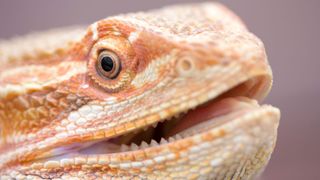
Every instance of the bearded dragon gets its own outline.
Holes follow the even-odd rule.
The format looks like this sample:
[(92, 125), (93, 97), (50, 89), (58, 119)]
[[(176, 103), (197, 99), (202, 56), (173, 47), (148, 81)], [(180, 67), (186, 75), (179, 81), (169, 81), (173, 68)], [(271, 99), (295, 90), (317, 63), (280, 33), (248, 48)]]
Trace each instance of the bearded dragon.
[(31, 34), (0, 42), (0, 125), (1, 129), (0, 150), (0, 179), (253, 179), (262, 172), (269, 160), (275, 145), (280, 115), (280, 111), (270, 105), (258, 104), (268, 93), (272, 84), (272, 72), (268, 62), (263, 43), (249, 31), (242, 21), (232, 12), (219, 3), (202, 3), (196, 4), (177, 5), (155, 10), (114, 16), (98, 21), (87, 27), (75, 27)]

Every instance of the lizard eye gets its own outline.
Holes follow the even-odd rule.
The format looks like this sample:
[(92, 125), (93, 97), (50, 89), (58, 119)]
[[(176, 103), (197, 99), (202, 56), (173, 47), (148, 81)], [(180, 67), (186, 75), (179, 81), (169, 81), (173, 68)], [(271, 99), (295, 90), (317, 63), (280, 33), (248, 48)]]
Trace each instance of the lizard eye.
[(102, 90), (114, 93), (118, 92), (128, 86), (129, 86), (135, 74), (137, 62), (137, 59), (135, 55), (135, 52), (131, 45), (125, 37), (119, 36), (107, 36), (98, 40), (91, 48), (88, 55), (88, 60), (87, 69), (88, 67), (87, 75), (90, 77), (89, 82), (95, 83), (95, 87), (103, 88), (99, 90)]
[(99, 74), (109, 79), (113, 79), (117, 77), (121, 69), (121, 65), (119, 57), (114, 53), (108, 50), (104, 50), (100, 52), (98, 57), (97, 66), (96, 64)]

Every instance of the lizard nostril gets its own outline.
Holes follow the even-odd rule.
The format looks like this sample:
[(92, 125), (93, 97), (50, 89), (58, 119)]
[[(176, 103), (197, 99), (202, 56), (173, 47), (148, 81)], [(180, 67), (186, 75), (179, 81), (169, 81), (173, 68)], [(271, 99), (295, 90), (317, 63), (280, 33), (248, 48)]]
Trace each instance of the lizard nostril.
[(182, 58), (184, 59), (180, 59), (177, 65), (178, 71), (182, 74), (191, 73), (194, 69), (194, 64), (192, 60), (188, 58)]
[(181, 66), (184, 71), (186, 71), (190, 70), (192, 65), (190, 61), (188, 60), (184, 60), (181, 62)]

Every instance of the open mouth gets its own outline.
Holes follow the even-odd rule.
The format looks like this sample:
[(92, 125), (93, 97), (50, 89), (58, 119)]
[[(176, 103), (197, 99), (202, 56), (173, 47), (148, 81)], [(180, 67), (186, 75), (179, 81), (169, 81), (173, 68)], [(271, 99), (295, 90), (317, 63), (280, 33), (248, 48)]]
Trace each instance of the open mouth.
[(66, 157), (76, 157), (86, 155), (102, 155), (120, 153), (124, 153), (143, 149), (143, 150), (154, 147), (158, 147), (206, 132), (223, 124), (231, 121), (248, 113), (257, 109), (261, 108), (256, 99), (251, 98), (262, 85), (263, 84), (257, 83), (259, 79), (252, 79), (237, 86), (215, 98), (208, 101), (184, 112), (178, 113), (168, 119), (161, 119), (155, 123), (115, 137), (106, 139), (77, 143), (57, 148), (53, 150), (50, 158), (46, 158), (42, 160), (60, 160)]
[(84, 145), (82, 145), (87, 147), (77, 150), (77, 153), (82, 154), (105, 154), (131, 151), (141, 149), (168, 143), (192, 136), (211, 129), (225, 122), (233, 119), (251, 110), (259, 107), (259, 106), (256, 100), (240, 96), (238, 97), (226, 98), (219, 100), (213, 100), (197, 107), (184, 113), (178, 114), (170, 119), (168, 120), (163, 120), (150, 126), (147, 126), (142, 129), (132, 132), (110, 139)]

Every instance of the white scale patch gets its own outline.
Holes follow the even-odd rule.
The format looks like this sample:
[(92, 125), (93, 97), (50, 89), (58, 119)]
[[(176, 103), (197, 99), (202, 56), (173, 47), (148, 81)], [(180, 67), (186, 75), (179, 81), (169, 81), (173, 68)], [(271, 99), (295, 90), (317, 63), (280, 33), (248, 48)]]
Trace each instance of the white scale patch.
[(51, 79), (42, 82), (38, 81), (33, 81), (37, 79), (32, 78), (29, 82), (25, 82), (22, 84), (7, 84), (1, 87), (0, 90), (0, 98), (5, 97), (6, 97), (8, 93), (12, 92), (16, 92), (18, 94), (22, 94), (26, 92), (31, 89), (34, 90), (38, 90), (42, 89), (42, 87), (46, 86), (50, 86), (51, 84), (55, 84), (69, 79), (74, 75), (86, 72), (86, 67), (81, 63), (70, 62), (70, 63), (66, 62), (62, 63), (58, 66), (72, 66), (69, 71), (63, 75), (58, 75), (59, 74), (58, 69), (60, 69), (56, 67), (52, 67), (49, 69), (45, 66), (31, 66), (18, 68), (6, 71), (1, 74), (0, 75), (0, 79), (2, 79), (15, 74), (18, 72), (30, 71), (31, 72), (36, 72), (40, 69), (46, 68), (49, 72), (53, 72), (51, 73), (56, 75), (52, 75)]
[(140, 32), (134, 32), (130, 33), (128, 40), (132, 43), (136, 41), (138, 38), (140, 34)]
[(93, 34), (92, 37), (93, 40), (98, 40), (98, 23), (96, 22), (93, 24), (92, 24), (90, 28)]
[(85, 124), (85, 123), (95, 119), (99, 117), (98, 116), (106, 115), (107, 112), (105, 112), (103, 107), (100, 105), (84, 105), (76, 111), (71, 112), (67, 118), (70, 123), (74, 121), (76, 125), (80, 125)]
[(156, 81), (158, 78), (159, 80), (159, 67), (169, 64), (172, 57), (172, 55), (167, 55), (163, 57), (161, 57), (159, 58), (154, 60), (148, 65), (144, 71), (140, 73), (133, 79), (132, 84), (133, 85), (137, 88), (139, 88), (149, 82)]

